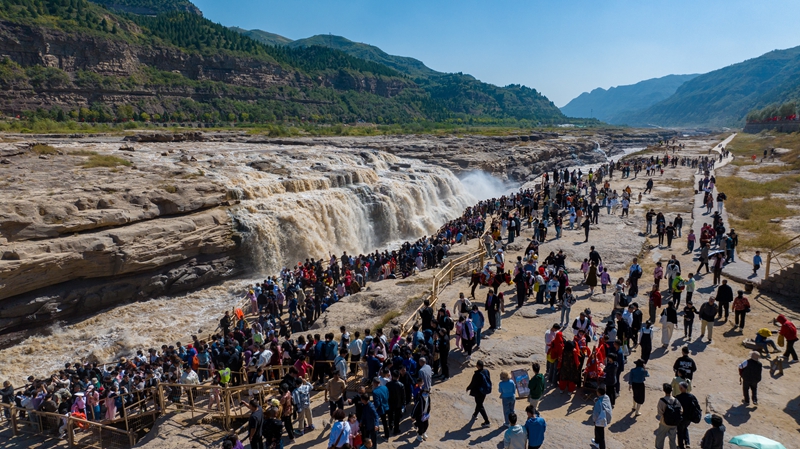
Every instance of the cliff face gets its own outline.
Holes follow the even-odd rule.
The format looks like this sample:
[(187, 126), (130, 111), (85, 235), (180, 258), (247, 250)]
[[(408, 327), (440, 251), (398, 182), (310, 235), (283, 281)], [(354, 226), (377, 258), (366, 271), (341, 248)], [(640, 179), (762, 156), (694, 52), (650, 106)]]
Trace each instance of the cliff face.
[(72, 78), (54, 86), (52, 82), (45, 85), (11, 84), (1, 92), (2, 109), (14, 113), (39, 107), (49, 108), (60, 104), (69, 109), (87, 106), (97, 102), (113, 105), (130, 104), (149, 99), (159, 100), (189, 98), (200, 102), (220, 98), (251, 101), (261, 99), (277, 99), (285, 101), (304, 101), (287, 96), (278, 96), (272, 91), (261, 90), (279, 87), (305, 88), (321, 86), (336, 89), (370, 93), (388, 98), (395, 96), (412, 84), (397, 78), (372, 77), (341, 70), (312, 78), (273, 62), (221, 53), (206, 55), (185, 52), (170, 46), (142, 45), (81, 33), (67, 33), (57, 30), (0, 21), (0, 58), (6, 57), (24, 67), (39, 66), (56, 68), (65, 71), (74, 79), (79, 70), (122, 79), (138, 74), (145, 66), (163, 72), (178, 73), (191, 80), (220, 82), (235, 87), (246, 87), (255, 89), (221, 93), (214, 89), (198, 87), (146, 84), (129, 88), (99, 86), (83, 87)]

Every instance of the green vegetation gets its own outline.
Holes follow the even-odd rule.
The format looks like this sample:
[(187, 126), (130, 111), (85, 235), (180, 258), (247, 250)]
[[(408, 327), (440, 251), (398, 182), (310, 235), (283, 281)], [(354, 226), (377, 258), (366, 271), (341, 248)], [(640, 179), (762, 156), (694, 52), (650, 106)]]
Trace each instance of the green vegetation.
[(77, 151), (72, 151), (68, 153), (69, 155), (82, 156), (90, 156), (97, 155), (97, 152), (93, 151), (85, 150), (75, 150)]
[[(800, 187), (800, 175), (789, 173), (800, 169), (800, 134), (764, 133), (756, 135), (740, 134), (729, 144), (728, 148), (737, 158), (733, 160), (742, 167), (736, 169), (732, 176), (718, 177), (717, 182), (717, 189), (727, 195), (726, 208), (732, 215), (731, 224), (740, 235), (740, 243), (744, 248), (765, 249), (773, 247), (791, 238), (784, 232), (780, 223), (774, 223), (769, 220), (791, 217), (796, 214), (796, 210), (789, 208), (790, 201), (784, 198), (777, 198), (773, 196), (790, 193)], [(778, 157), (779, 164), (759, 165), (751, 162), (750, 156), (755, 154), (759, 162), (765, 149), (769, 151), (772, 148), (784, 148), (790, 150)], [(777, 177), (770, 177), (767, 181), (761, 182), (744, 179), (736, 175), (741, 170), (746, 170), (750, 173), (784, 175)]]
[(53, 155), (58, 154), (58, 151), (53, 147), (49, 145), (43, 144), (37, 144), (32, 146), (31, 150), (35, 153), (41, 155)]
[(110, 155), (91, 155), (88, 160), (80, 165), (84, 168), (95, 168), (99, 167), (112, 168), (119, 166), (129, 166), (133, 165), (131, 161), (118, 157)]
[(800, 99), (800, 46), (784, 50), (776, 50), (755, 58), (701, 75), (680, 86), (672, 96), (644, 110), (625, 114), (619, 117), (619, 123), (627, 123), (632, 125), (653, 124), (664, 126), (742, 126), (749, 111), (772, 104)]
[(781, 104), (774, 103), (762, 109), (754, 109), (747, 114), (746, 119), (749, 122), (755, 122), (768, 120), (773, 118), (786, 119), (797, 115), (797, 104), (795, 101), (792, 101)]
[(165, 12), (178, 11), (188, 12), (193, 14), (202, 15), (201, 11), (193, 4), (187, 0), (90, 0), (112, 10), (137, 14), (152, 15)]
[(277, 34), (272, 33), (260, 30), (247, 30), (237, 27), (230, 27), (230, 29), (238, 33), (242, 34), (263, 44), (273, 46), (286, 45), (292, 42), (292, 40)]

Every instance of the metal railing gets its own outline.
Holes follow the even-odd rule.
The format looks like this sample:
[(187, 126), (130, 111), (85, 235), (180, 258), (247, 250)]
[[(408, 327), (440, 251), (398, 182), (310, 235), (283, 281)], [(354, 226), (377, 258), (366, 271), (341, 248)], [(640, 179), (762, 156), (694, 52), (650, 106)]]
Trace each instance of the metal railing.
[[(777, 263), (780, 267), (779, 271), (800, 259), (800, 254), (789, 254), (790, 251), (796, 248), (800, 247), (800, 235), (795, 237), (773, 248), (768, 252), (765, 267), (765, 279), (769, 278), (773, 262)], [(782, 260), (781, 257), (782, 255), (785, 259), (788, 255), (789, 260)]]

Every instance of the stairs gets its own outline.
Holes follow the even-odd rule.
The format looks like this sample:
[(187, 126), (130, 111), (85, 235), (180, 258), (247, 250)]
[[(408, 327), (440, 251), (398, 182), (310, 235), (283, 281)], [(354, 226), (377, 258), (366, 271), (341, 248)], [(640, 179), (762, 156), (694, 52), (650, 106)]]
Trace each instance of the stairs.
[(797, 293), (800, 289), (800, 262), (796, 262), (776, 272), (772, 273), (760, 283), (759, 288), (762, 291), (767, 291), (787, 296)]

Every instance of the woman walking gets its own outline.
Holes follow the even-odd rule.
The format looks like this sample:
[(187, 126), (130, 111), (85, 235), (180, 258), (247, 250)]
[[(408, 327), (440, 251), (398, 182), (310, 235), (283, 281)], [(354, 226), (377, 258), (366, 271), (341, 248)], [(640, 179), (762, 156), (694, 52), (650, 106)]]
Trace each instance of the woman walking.
[(669, 344), (671, 340), (674, 328), (677, 326), (677, 310), (675, 309), (673, 301), (669, 301), (667, 308), (663, 311), (661, 315), (662, 333), (661, 337), (662, 341), (662, 348), (668, 348)]
[(652, 326), (652, 322), (648, 320), (643, 326), (640, 332), (640, 338), (639, 343), (641, 350), (641, 360), (646, 364), (649, 360), (650, 355), (652, 350), (652, 334), (653, 330)]
[(414, 426), (416, 427), (418, 435), (416, 440), (420, 442), (428, 439), (426, 432), (429, 426), (429, 421), (431, 408), (431, 404), (429, 390), (423, 388), (420, 392), (415, 401), (411, 416), (414, 420)]
[(586, 283), (590, 289), (590, 296), (594, 295), (594, 290), (598, 283), (598, 268), (596, 264), (592, 262), (589, 267), (588, 273), (586, 277)]
[(500, 374), (500, 382), (498, 385), (498, 390), (500, 394), (501, 402), (502, 402), (504, 427), (509, 427), (509, 415), (515, 411), (516, 391), (516, 386), (513, 380), (511, 380), (508, 372), (502, 371)]
[(649, 374), (645, 367), (645, 361), (641, 359), (635, 361), (635, 368), (629, 373), (629, 390), (631, 390), (633, 394), (633, 405), (632, 412), (634, 412), (636, 416), (641, 416), (640, 407), (645, 401), (645, 380), (649, 375)]
[(744, 291), (739, 290), (737, 296), (733, 301), (732, 306), (735, 316), (735, 325), (733, 329), (734, 330), (738, 328), (744, 330), (746, 314), (750, 311), (750, 304), (748, 300), (744, 295)]

